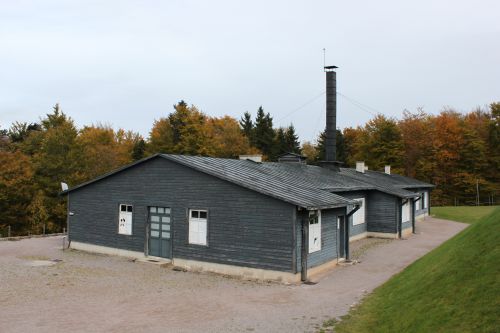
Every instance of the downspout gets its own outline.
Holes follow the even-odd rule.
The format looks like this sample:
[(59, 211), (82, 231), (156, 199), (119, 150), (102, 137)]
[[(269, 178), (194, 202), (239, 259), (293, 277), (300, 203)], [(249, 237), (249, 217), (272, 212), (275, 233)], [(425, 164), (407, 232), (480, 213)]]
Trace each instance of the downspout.
[(403, 205), (410, 199), (402, 199), (400, 202), (399, 206), (398, 227), (398, 236), (401, 240), (402, 236), (402, 209)]
[(351, 210), (347, 215), (346, 213), (345, 228), (346, 237), (345, 246), (346, 258), (346, 262), (349, 262), (350, 260), (349, 242), (350, 236), (350, 224), (349, 219), (355, 212), (359, 210), (361, 206), (359, 205), (355, 205), (355, 208)]
[(308, 246), (308, 219), (304, 218), (304, 216), (302, 216), (302, 230), (301, 251), (301, 281), (305, 282), (306, 280), (307, 282), (307, 268)]
[(420, 197), (417, 197), (417, 199), (413, 201), (412, 218), (412, 233), (415, 234), (416, 234), (416, 206), (418, 201), (420, 201)]

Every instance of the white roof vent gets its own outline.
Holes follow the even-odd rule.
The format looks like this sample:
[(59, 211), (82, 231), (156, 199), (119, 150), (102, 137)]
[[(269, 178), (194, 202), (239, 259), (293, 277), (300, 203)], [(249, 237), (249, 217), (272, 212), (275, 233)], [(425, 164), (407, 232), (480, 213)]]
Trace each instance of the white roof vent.
[(390, 175), (391, 173), (391, 167), (390, 165), (386, 165), (385, 168), (385, 173)]
[(365, 164), (364, 161), (357, 161), (356, 164), (356, 171), (359, 172), (364, 173), (367, 168), (365, 168)]
[(258, 154), (253, 154), (255, 155), (239, 155), (239, 159), (242, 160), (250, 160), (256, 162), (262, 162), (262, 155)]

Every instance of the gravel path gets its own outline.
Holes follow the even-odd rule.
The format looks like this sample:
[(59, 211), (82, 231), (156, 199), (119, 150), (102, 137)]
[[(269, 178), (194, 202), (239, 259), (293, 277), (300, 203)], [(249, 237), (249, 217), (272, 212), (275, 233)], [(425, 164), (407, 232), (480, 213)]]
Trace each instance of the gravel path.
[(18, 241), (0, 241), (0, 332), (13, 332), (253, 332), (314, 332), (325, 319), (345, 315), (352, 304), (406, 266), (460, 231), (468, 225), (449, 221), (428, 218), (418, 224), (417, 234), (406, 240), (380, 241), (373, 238), (352, 243), (352, 253), (362, 262), (353, 266), (337, 267), (314, 285), (286, 285), (245, 281), (208, 274), (178, 272), (156, 265), (131, 261), (124, 258), (91, 254), (75, 251), (61, 251), (61, 237), (27, 239)]

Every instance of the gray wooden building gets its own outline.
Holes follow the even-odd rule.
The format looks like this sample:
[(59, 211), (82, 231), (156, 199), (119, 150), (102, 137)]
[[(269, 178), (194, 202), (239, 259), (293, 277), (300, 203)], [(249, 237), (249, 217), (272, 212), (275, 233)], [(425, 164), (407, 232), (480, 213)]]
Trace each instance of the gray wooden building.
[[(167, 259), (179, 266), (258, 278), (297, 281), (346, 259), (349, 255), (348, 240), (369, 236), (386, 237), (399, 237), (402, 223), (400, 209), (402, 201), (415, 201), (421, 194), (394, 186), (382, 186), (358, 179), (366, 176), (347, 169), (336, 171), (303, 163), (283, 162), (262, 162), (204, 157), (158, 154), (73, 188), (66, 192), (69, 196), (69, 235), (72, 247), (76, 249), (142, 258)], [(407, 229), (412, 231), (413, 218)]]
[(433, 186), (413, 179), (384, 172), (368, 171), (360, 161), (356, 169), (342, 168), (336, 160), (336, 66), (326, 67), (327, 97), (325, 148), (325, 160), (318, 166), (307, 165), (303, 156), (290, 153), (282, 155), (277, 162), (264, 162), (252, 155), (240, 160), (205, 157), (159, 154), (150, 157), (65, 191), (69, 198), (69, 237), (72, 248), (142, 258), (152, 258), (168, 260), (187, 269), (206, 270), (255, 278), (289, 281), (305, 280), (316, 273), (334, 266), (339, 260), (349, 260), (349, 242), (364, 237), (404, 238), (415, 231), (417, 219), (430, 213), (429, 192)]

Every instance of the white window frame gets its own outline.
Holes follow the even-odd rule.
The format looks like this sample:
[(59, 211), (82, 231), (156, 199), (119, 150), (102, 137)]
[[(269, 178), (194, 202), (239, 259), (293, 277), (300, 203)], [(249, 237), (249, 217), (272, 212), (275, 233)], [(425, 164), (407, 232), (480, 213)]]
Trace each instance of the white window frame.
[(425, 193), (424, 191), (423, 201), (424, 199), (423, 205), (423, 209), (427, 209), (428, 207), (428, 200), (429, 196), (427, 190)]
[[(188, 243), (196, 245), (208, 246), (208, 210), (200, 209), (189, 209), (188, 212), (189, 216), (188, 217)], [(205, 213), (205, 218), (200, 217), (201, 213)], [(197, 213), (198, 217), (193, 217), (193, 212)]]
[(405, 223), (410, 222), (411, 218), (411, 211), (410, 200), (406, 200), (406, 203), (402, 205), (402, 209), (401, 218), (402, 223)]
[(308, 216), (308, 228), (309, 226), (308, 235), (309, 239), (308, 244), (309, 246), (308, 253), (313, 253), (321, 250), (321, 210), (315, 210), (313, 211), (309, 211)]
[(359, 225), (365, 223), (366, 223), (366, 202), (365, 198), (358, 198), (353, 200), (360, 202), (361, 206), (353, 215), (353, 225)]
[[(133, 225), (133, 209), (134, 211), (133, 205), (129, 204), (119, 204), (118, 211), (119, 209), (118, 228), (118, 234), (125, 235), (132, 235)], [(125, 207), (125, 211), (122, 211), (122, 207)]]

